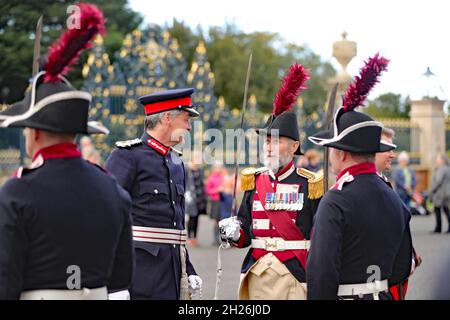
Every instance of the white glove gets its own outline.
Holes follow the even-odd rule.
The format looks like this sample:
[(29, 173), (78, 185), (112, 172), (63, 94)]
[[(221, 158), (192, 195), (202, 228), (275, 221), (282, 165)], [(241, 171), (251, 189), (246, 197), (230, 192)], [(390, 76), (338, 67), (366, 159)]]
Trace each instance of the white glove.
[(108, 300), (130, 300), (130, 294), (128, 290), (123, 290), (108, 294)]
[(195, 275), (189, 275), (188, 278), (189, 288), (189, 292), (192, 294), (201, 293), (202, 287), (202, 280), (199, 276)]
[(240, 226), (241, 222), (236, 218), (238, 217), (230, 217), (219, 221), (219, 230), (222, 241), (232, 241), (236, 242), (239, 240), (240, 236)]

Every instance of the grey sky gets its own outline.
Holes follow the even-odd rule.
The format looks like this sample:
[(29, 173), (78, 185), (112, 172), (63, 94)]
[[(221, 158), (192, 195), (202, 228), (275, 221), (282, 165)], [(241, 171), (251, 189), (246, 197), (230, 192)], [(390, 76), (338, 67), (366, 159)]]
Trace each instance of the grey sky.
[[(437, 76), (435, 83), (431, 85), (431, 94), (438, 94), (443, 99), (448, 99), (450, 94), (450, 45), (449, 2), (444, 0), (429, 0), (425, 1), (379, 0), (375, 1), (359, 0), (341, 0), (337, 1), (327, 0), (271, 0), (228, 0), (224, 1), (202, 0), (184, 0), (156, 1), (131, 0), (130, 5), (133, 9), (142, 12), (147, 22), (162, 24), (172, 22), (173, 18), (183, 21), (194, 28), (199, 24), (206, 29), (210, 26), (222, 26), (227, 22), (232, 22), (245, 32), (259, 31), (278, 32), (286, 41), (307, 45), (326, 60), (331, 61), (338, 69), (338, 64), (332, 56), (332, 42), (340, 39), (342, 31), (347, 31), (349, 40), (358, 42), (358, 55), (349, 65), (348, 70), (351, 75), (355, 75), (365, 59), (378, 52), (391, 60), (389, 68), (369, 98), (373, 98), (385, 92), (393, 92), (418, 98), (426, 92), (422, 75), (428, 65)], [(439, 86), (445, 91), (440, 93)]]

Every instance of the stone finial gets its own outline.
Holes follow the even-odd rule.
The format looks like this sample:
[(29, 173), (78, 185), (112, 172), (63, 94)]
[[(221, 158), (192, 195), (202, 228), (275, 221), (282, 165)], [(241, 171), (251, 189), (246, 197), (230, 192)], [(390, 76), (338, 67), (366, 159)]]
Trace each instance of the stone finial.
[(357, 46), (356, 42), (347, 40), (347, 32), (344, 31), (341, 35), (342, 35), (342, 40), (333, 43), (333, 55), (338, 61), (342, 68), (337, 76), (337, 80), (341, 83), (343, 83), (351, 81), (351, 77), (346, 70), (348, 65), (352, 59), (356, 56), (357, 52)]

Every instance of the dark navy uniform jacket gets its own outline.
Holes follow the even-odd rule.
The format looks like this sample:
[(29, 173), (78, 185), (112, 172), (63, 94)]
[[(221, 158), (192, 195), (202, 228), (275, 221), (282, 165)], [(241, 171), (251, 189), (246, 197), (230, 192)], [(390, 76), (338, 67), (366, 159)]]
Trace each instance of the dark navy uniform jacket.
[[(377, 276), (374, 270), (379, 269), (379, 280), (388, 279), (389, 286), (395, 285), (407, 278), (411, 270), (412, 254), (412, 240), (409, 226), (410, 214), (396, 193), (376, 174), (374, 163), (364, 163), (346, 169), (339, 175), (336, 185), (325, 195), (320, 203), (315, 219), (309, 255), (307, 265), (307, 275), (308, 299), (337, 299), (338, 284), (357, 284), (366, 283), (370, 277)], [(389, 298), (388, 294), (384, 295), (380, 294), (380, 299)]]
[[(113, 174), (124, 188), (130, 193), (132, 200), (132, 211), (133, 225), (138, 226), (185, 230), (184, 194), (185, 188), (185, 170), (182, 161), (175, 152), (160, 143), (145, 132), (141, 138), (117, 145), (122, 146), (112, 152), (106, 163), (107, 170)], [(136, 252), (136, 272), (130, 292), (133, 299), (179, 299), (179, 293), (181, 273), (180, 250), (179, 245), (134, 241)], [(196, 274), (188, 256), (186, 270), (188, 275)]]
[[(295, 169), (294, 164), (291, 163), (274, 176), (279, 184), (299, 185), (299, 192), (304, 194), (304, 204), (301, 210), (294, 213), (296, 226), (298, 227), (306, 239), (309, 240), (314, 216), (320, 199), (308, 199), (308, 180), (306, 177), (299, 175)], [(255, 190), (245, 191), (243, 198), (238, 214), (238, 218), (241, 222), (242, 231), (238, 247), (247, 247), (251, 245), (251, 239), (255, 238), (255, 230), (253, 230), (252, 215), (252, 210), (254, 202)], [(288, 269), (295, 277), (298, 281), (304, 283), (306, 279), (305, 271), (298, 259), (294, 257), (290, 259), (281, 259), (280, 261), (284, 263)], [(257, 261), (253, 254), (254, 249), (252, 247), (247, 254), (243, 262), (241, 272), (246, 273), (251, 266)], [(294, 169), (289, 172), (285, 172), (288, 168)], [(271, 176), (270, 181), (275, 181)]]
[[(64, 143), (41, 149), (33, 163), (33, 169), (19, 169), (17, 176), (8, 180), (0, 190), (0, 299), (18, 299), (22, 291), (41, 289), (67, 289), (68, 278), (77, 273), (70, 266), (78, 266), (81, 278), (81, 287), (92, 288), (107, 286), (111, 291), (128, 288), (131, 282), (133, 269), (133, 256), (130, 213), (131, 201), (126, 191), (118, 185), (114, 178), (108, 175), (101, 169), (82, 159), (74, 144)], [(70, 285), (76, 283), (69, 280)]]

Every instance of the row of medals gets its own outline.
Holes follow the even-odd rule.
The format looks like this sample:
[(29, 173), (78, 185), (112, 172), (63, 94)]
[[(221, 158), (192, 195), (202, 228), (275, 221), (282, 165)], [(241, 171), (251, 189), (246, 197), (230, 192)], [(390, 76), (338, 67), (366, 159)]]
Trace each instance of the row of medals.
[(276, 193), (266, 192), (266, 198), (264, 208), (267, 210), (278, 210), (297, 211), (301, 210), (303, 206), (303, 193)]

